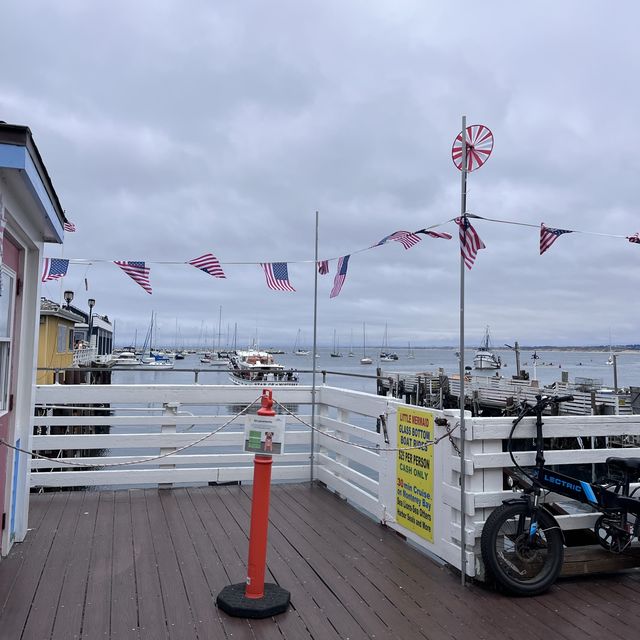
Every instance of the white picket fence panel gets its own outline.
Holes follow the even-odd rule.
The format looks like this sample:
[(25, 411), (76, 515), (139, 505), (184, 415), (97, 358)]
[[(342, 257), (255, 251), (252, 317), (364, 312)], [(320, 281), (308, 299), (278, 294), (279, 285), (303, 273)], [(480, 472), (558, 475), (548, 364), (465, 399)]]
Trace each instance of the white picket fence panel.
[[(505, 488), (503, 469), (512, 465), (503, 449), (513, 418), (465, 418), (467, 427), (464, 465), (447, 437), (433, 448), (433, 543), (400, 525), (396, 517), (397, 468), (399, 463), (397, 413), (404, 409), (418, 409), (390, 398), (322, 385), (316, 391), (316, 432), (313, 436), (309, 428), (292, 416), (286, 416), (286, 454), (274, 457), (273, 480), (301, 482), (310, 480), (311, 444), (314, 439), (313, 478), (431, 553), (459, 569), (461, 565), (461, 472), (465, 472), (465, 554), (467, 575), (483, 577), (478, 544), (483, 524), (492, 509), (514, 494)], [(68, 405), (87, 408), (93, 404), (110, 404), (114, 415), (34, 416), (33, 451), (76, 451), (87, 457), (72, 458), (73, 463), (98, 467), (85, 470), (69, 470), (62, 461), (32, 460), (31, 487), (170, 485), (182, 483), (251, 482), (253, 454), (243, 452), (242, 418), (211, 438), (168, 458), (154, 461), (153, 456), (193, 443), (209, 430), (217, 429), (239, 410), (259, 397), (261, 390), (239, 386), (199, 385), (48, 385), (36, 387), (36, 406)], [(610, 456), (640, 456), (640, 448), (580, 449), (579, 439), (588, 444), (591, 437), (632, 438), (640, 436), (640, 416), (545, 416), (545, 437), (576, 438), (575, 448), (545, 452), (548, 464), (596, 464)], [(303, 421), (310, 424), (312, 388), (299, 386), (274, 390), (274, 399), (293, 408)], [(578, 511), (558, 518), (563, 529), (592, 527), (597, 515)], [(458, 410), (423, 410), (446, 420), (453, 431), (452, 440), (459, 448)], [(71, 433), (51, 435), (51, 429), (79, 430), (87, 427), (111, 425), (113, 433), (94, 435)], [(530, 439), (536, 434), (533, 417), (523, 420), (515, 436)], [(533, 453), (518, 452), (521, 464), (533, 464)], [(383, 430), (376, 432), (376, 422), (382, 415), (386, 421), (388, 443)], [(434, 437), (446, 436), (445, 426), (434, 426)], [(106, 466), (134, 461), (133, 466)], [(197, 411), (199, 415), (184, 415), (183, 411)]]

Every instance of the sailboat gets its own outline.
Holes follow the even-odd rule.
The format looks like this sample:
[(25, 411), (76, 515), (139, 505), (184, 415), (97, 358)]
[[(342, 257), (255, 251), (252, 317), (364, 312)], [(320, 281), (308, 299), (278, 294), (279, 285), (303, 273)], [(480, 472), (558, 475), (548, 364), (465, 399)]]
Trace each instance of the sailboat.
[(415, 359), (415, 356), (414, 351), (411, 346), (410, 342), (408, 342), (408, 347), (407, 358), (410, 359)]
[(299, 356), (306, 356), (310, 354), (310, 350), (305, 350), (300, 347), (300, 341), (301, 331), (299, 328), (294, 345), (293, 354)]
[(145, 369), (151, 369), (156, 370), (161, 369), (165, 370), (169, 369), (173, 369), (175, 362), (162, 354), (154, 352), (153, 348), (154, 336), (154, 332), (156, 321), (155, 312), (152, 312), (150, 325), (148, 330), (143, 349), (142, 365), (138, 368)]
[(353, 329), (351, 329), (350, 344), (350, 349), (348, 355), (348, 357), (355, 357), (355, 354), (353, 350)]
[(373, 362), (371, 358), (366, 356), (366, 333), (365, 324), (363, 321), (363, 356), (360, 360), (360, 364), (365, 365), (373, 364), (371, 363)]
[(388, 327), (385, 322), (385, 329), (383, 337), (383, 342), (379, 357), (381, 361), (393, 361), (398, 360), (398, 355), (390, 351), (388, 345)]
[(331, 357), (336, 358), (343, 357), (343, 354), (339, 352), (339, 348), (336, 331), (334, 328), (333, 343), (333, 350), (330, 355)]
[(612, 347), (611, 335), (611, 331), (609, 331), (609, 353), (608, 358), (606, 362), (607, 365), (613, 365), (614, 363), (614, 357)]

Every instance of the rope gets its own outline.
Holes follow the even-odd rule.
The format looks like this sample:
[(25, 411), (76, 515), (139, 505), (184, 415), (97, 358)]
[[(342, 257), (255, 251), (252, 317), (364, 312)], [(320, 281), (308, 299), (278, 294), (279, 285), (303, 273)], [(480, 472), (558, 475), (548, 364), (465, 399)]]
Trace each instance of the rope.
[(85, 468), (90, 467), (102, 468), (107, 467), (119, 467), (145, 463), (169, 457), (194, 446), (215, 435), (246, 412), (262, 398), (258, 397), (240, 412), (232, 417), (217, 429), (204, 435), (193, 442), (171, 451), (167, 453), (151, 457), (146, 457), (141, 459), (116, 463), (96, 463), (92, 464), (88, 463), (71, 462), (61, 458), (53, 458), (32, 452), (13, 445), (0, 438), (0, 444), (16, 451), (24, 453), (32, 457), (72, 466)]
[[(380, 445), (371, 446), (359, 444), (330, 434), (315, 427), (296, 415), (283, 405), (274, 399), (274, 403), (282, 409), (288, 414), (312, 430), (326, 437), (350, 446), (366, 450), (380, 452)], [(418, 445), (410, 447), (398, 448), (385, 448), (384, 451), (397, 452), (417, 450), (425, 450), (429, 447), (437, 444), (441, 441), (448, 438), (453, 442), (451, 437), (453, 432), (459, 427), (459, 422), (451, 429), (447, 428), (446, 433), (439, 437), (432, 440), (425, 441), (422, 445)]]

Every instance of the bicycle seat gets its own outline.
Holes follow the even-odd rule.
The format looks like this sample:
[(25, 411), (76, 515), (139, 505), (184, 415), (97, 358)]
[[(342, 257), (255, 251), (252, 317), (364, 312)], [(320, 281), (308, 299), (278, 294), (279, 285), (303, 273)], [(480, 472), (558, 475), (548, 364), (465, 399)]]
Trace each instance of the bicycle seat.
[(607, 465), (629, 472), (633, 472), (640, 473), (640, 458), (628, 458), (608, 457), (606, 460)]

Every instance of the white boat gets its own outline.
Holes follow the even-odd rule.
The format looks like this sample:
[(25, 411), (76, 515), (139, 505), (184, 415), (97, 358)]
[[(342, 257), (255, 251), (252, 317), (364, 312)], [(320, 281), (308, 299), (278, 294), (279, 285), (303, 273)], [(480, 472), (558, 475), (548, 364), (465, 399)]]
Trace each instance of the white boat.
[(113, 357), (109, 361), (109, 366), (116, 366), (120, 368), (135, 368), (139, 367), (143, 364), (141, 360), (136, 357), (135, 353), (128, 351), (121, 351), (117, 356)]
[(490, 348), (490, 342), (489, 327), (487, 326), (485, 330), (485, 335), (482, 344), (477, 350), (474, 357), (474, 369), (498, 369), (502, 367), (500, 357), (495, 355)]
[(414, 351), (411, 346), (409, 341), (408, 346), (407, 358), (410, 359), (415, 359), (415, 355)]
[(152, 354), (143, 358), (139, 369), (150, 370), (170, 370), (174, 368), (174, 361), (160, 354)]
[(330, 352), (330, 357), (334, 358), (338, 358), (343, 357), (343, 355), (339, 350), (339, 343), (338, 343), (336, 330), (334, 328), (333, 343), (333, 349), (331, 353)]
[(293, 354), (297, 356), (306, 356), (310, 355), (310, 350), (306, 350), (300, 347), (300, 341), (301, 331), (299, 328), (294, 345)]
[(286, 370), (284, 365), (275, 362), (273, 356), (265, 351), (252, 350), (238, 351), (229, 358), (230, 379), (233, 384), (240, 385), (250, 385), (254, 386), (263, 385), (275, 386), (282, 385), (298, 385), (298, 374), (294, 371)]
[(360, 360), (360, 364), (365, 365), (369, 365), (373, 363), (372, 359), (366, 355), (366, 334), (365, 323), (363, 323), (363, 356)]

